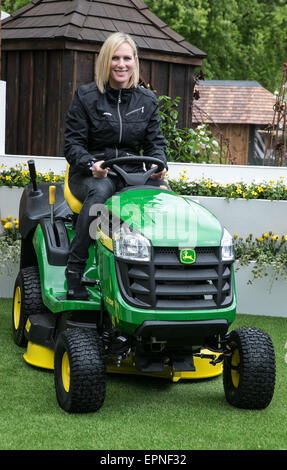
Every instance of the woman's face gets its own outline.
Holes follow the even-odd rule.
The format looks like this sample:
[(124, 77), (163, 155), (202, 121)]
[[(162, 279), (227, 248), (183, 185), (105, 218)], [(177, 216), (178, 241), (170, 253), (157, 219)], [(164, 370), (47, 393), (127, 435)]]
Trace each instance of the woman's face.
[(127, 43), (123, 43), (114, 53), (112, 57), (110, 66), (109, 83), (112, 88), (118, 89), (127, 87), (131, 76), (136, 67), (137, 63), (137, 59), (134, 55), (132, 47)]

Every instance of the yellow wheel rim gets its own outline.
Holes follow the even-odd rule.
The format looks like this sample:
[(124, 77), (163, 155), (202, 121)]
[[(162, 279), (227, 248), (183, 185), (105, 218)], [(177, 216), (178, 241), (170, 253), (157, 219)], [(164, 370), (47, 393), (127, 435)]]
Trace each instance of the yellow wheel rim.
[(66, 392), (69, 392), (70, 386), (70, 367), (69, 358), (67, 352), (65, 352), (62, 358), (62, 378), (63, 386)]
[(20, 322), (21, 312), (21, 290), (19, 286), (16, 287), (14, 298), (13, 313), (13, 317), (15, 330), (18, 330)]
[(238, 368), (238, 367), (240, 363), (240, 355), (238, 349), (236, 348), (233, 353), (232, 355), (231, 362), (231, 375), (233, 386), (236, 388), (238, 388), (239, 383), (240, 375)]

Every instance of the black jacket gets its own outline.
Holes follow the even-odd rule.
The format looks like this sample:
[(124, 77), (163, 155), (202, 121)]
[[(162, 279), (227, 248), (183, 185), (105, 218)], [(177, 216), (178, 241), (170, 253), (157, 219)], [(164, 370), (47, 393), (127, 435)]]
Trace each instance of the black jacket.
[[(162, 160), (166, 163), (166, 156), (165, 152), (166, 142), (160, 131), (160, 119), (158, 113), (158, 102), (153, 92), (139, 86), (135, 88), (116, 90), (108, 86), (104, 94), (100, 93), (95, 82), (79, 87), (67, 113), (66, 122), (64, 154), (70, 165), (70, 174), (78, 173), (91, 175), (91, 167), (93, 162), (123, 156), (128, 154), (139, 155), (142, 149), (145, 156), (153, 156)], [(136, 171), (142, 169), (142, 165), (135, 167), (125, 166), (126, 171)]]

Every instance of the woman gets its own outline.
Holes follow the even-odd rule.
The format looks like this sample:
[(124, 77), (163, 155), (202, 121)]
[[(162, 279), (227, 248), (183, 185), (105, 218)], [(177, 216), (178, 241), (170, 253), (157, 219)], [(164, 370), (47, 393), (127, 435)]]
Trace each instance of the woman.
[[(157, 157), (166, 163), (165, 140), (161, 133), (157, 99), (151, 91), (138, 86), (139, 76), (139, 65), (136, 46), (130, 35), (122, 33), (114, 33), (105, 41), (98, 56), (96, 66), (96, 82), (81, 86), (76, 92), (74, 99), (67, 113), (64, 150), (65, 156), (70, 165), (69, 184), (71, 191), (83, 204), (76, 226), (74, 238), (71, 245), (66, 272), (68, 287), (68, 299), (87, 299), (88, 295), (86, 289), (80, 284), (88, 256), (88, 250), (90, 245), (89, 228), (92, 219), (89, 215), (90, 206), (103, 203), (123, 186), (118, 178), (109, 174), (109, 170), (101, 167), (103, 161), (120, 156), (139, 155), (142, 149), (144, 155)], [(166, 170), (151, 175), (149, 183), (157, 186), (161, 184)], [(142, 171), (143, 165), (128, 164), (122, 167), (129, 172)]]

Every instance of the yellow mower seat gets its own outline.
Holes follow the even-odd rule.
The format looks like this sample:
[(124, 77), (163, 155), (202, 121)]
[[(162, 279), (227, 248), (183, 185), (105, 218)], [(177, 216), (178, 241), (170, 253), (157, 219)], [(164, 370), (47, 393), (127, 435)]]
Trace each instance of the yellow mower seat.
[(80, 211), (82, 207), (82, 202), (77, 199), (72, 193), (70, 190), (68, 182), (69, 178), (69, 170), (70, 166), (71, 165), (67, 164), (65, 176), (64, 187), (64, 197), (70, 208), (74, 213), (79, 214)]

